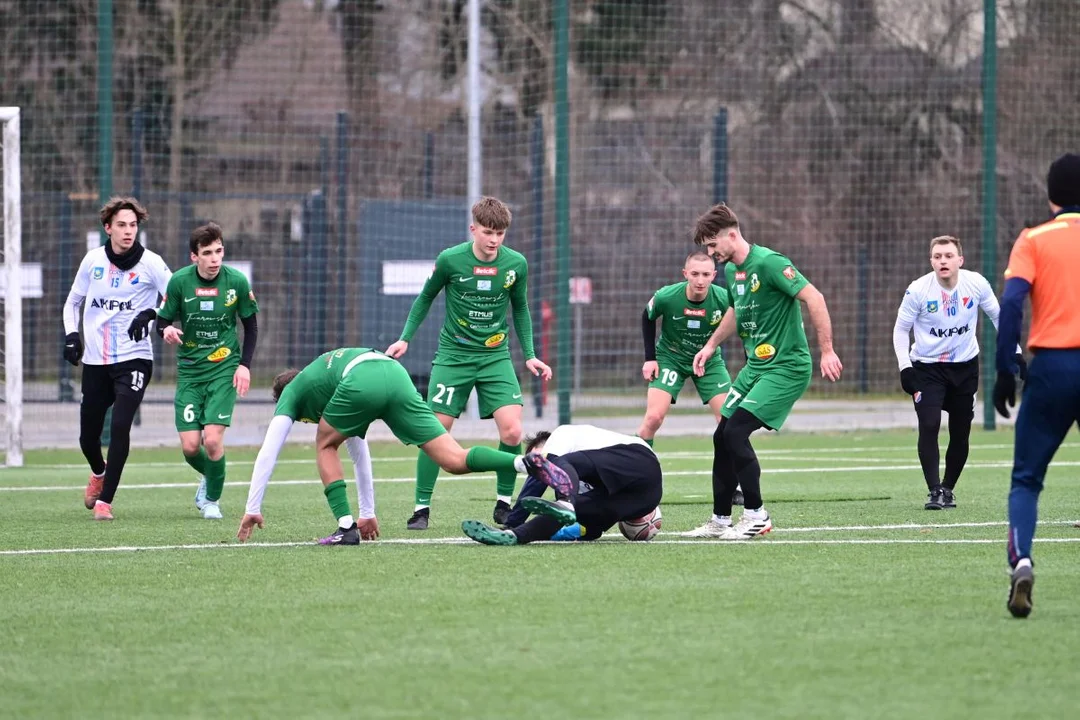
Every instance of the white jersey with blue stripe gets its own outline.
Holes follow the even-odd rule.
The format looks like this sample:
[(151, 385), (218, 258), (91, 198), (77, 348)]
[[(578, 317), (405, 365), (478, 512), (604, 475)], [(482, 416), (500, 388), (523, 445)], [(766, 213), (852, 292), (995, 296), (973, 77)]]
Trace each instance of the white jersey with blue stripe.
[(129, 270), (122, 270), (111, 264), (103, 246), (89, 251), (81, 263), (66, 301), (64, 311), (65, 333), (79, 332), (79, 308), (84, 307), (82, 338), (84, 346), (83, 363), (87, 365), (109, 365), (136, 359), (154, 360), (150, 338), (146, 337), (137, 343), (128, 337), (128, 327), (139, 312), (158, 307), (158, 297), (164, 295), (172, 274), (162, 257), (146, 249), (139, 262)]

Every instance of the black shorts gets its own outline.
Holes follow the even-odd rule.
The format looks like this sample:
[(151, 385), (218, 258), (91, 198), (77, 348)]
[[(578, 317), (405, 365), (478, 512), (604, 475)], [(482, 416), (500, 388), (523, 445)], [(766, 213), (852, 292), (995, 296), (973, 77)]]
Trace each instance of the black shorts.
[(943, 362), (932, 363), (914, 362), (913, 367), (916, 374), (916, 387), (918, 392), (913, 396), (916, 412), (939, 412), (943, 410), (951, 414), (968, 415), (973, 417), (975, 399), (979, 383), (979, 358), (975, 357), (969, 361), (957, 363)]
[(135, 359), (108, 365), (83, 365), (82, 382), (82, 403), (86, 408), (104, 413), (118, 398), (123, 397), (138, 406), (141, 402), (152, 376), (153, 362), (147, 359)]

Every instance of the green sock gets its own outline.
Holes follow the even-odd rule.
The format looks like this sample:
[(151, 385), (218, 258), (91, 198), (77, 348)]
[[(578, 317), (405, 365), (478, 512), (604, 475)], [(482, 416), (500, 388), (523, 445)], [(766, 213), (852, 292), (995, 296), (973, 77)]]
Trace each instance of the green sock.
[(468, 451), (466, 458), (466, 464), (471, 472), (490, 471), (508, 471), (512, 470), (516, 473), (515, 465), (516, 455), (508, 453), (488, 447), (480, 446), (475, 446)]
[[(516, 482), (517, 472), (515, 468), (511, 467), (510, 469), (497, 469), (497, 495), (502, 496), (512, 496), (515, 488)], [(521, 454), (521, 444), (511, 445), (500, 442), (499, 447), (499, 451), (516, 456)]]
[(206, 472), (206, 463), (209, 459), (204, 447), (200, 445), (199, 449), (196, 455), (192, 456), (184, 455), (185, 460), (198, 474), (205, 476)]
[(419, 453), (417, 461), (415, 495), (415, 501), (416, 505), (430, 506), (431, 499), (440, 470), (439, 465), (421, 450)]
[(217, 502), (221, 497), (225, 481), (226, 471), (226, 460), (224, 454), (217, 460), (212, 460), (208, 456), (204, 464), (206, 483), (207, 488), (206, 493), (206, 500), (213, 502)]
[(344, 480), (337, 480), (324, 487), (324, 493), (331, 511), (337, 519), (347, 516), (352, 515), (346, 487)]
[(646, 444), (650, 447), (654, 447), (654, 438), (642, 438)]

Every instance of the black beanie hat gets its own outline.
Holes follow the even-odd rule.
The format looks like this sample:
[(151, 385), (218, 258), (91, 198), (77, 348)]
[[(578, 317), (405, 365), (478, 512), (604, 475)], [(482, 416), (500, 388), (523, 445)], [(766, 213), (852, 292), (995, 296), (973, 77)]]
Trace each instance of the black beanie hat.
[(1047, 179), (1047, 189), (1049, 202), (1061, 207), (1074, 206), (1080, 206), (1080, 155), (1066, 153), (1053, 162), (1050, 167)]

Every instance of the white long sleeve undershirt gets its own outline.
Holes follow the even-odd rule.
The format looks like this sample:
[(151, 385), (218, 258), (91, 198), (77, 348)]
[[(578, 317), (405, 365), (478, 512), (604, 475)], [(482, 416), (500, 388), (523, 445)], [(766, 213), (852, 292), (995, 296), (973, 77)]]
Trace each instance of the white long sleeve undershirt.
[[(260, 514), (262, 501), (278, 457), (286, 441), (294, 421), (286, 415), (276, 415), (271, 420), (253, 467), (246, 509), (246, 514)], [(345, 444), (353, 463), (358, 494), (359, 518), (375, 518), (373, 476), (369, 449), (365, 440), (358, 437), (349, 437)]]

